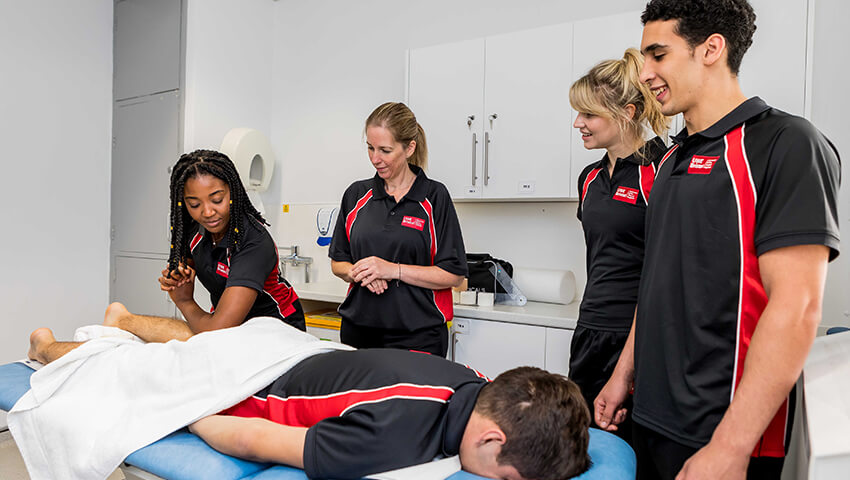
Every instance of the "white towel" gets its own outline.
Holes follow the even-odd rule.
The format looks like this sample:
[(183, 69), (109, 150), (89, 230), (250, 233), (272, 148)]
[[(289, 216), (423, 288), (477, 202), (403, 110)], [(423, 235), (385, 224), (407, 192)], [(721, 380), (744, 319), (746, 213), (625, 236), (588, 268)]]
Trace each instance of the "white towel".
[(273, 318), (259, 316), (238, 327), (199, 334), (184, 342), (172, 341), (165, 344), (141, 344), (125, 338), (105, 337), (91, 340), (33, 374), (31, 381), (32, 388), (14, 406), (8, 417), (9, 427), (20, 449), (32, 479), (106, 479), (129, 454), (192, 422), (233, 405), (266, 386), (304, 358), (331, 350), (350, 350), (348, 346), (320, 340)]

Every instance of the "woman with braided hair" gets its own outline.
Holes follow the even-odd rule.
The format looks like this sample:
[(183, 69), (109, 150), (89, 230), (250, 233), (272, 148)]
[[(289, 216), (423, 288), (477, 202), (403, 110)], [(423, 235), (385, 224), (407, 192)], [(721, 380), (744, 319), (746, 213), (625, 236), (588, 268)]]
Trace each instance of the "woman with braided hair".
[[(238, 326), (248, 319), (259, 316), (273, 316), (303, 331), (306, 327), (302, 308), (295, 292), (279, 272), (277, 249), (271, 236), (265, 228), (266, 221), (250, 202), (234, 165), (225, 154), (209, 150), (198, 150), (181, 156), (172, 171), (170, 186), (171, 208), (171, 244), (168, 265), (159, 279), (161, 289), (167, 292), (186, 320), (131, 314), (121, 303), (113, 303), (106, 310), (104, 325), (122, 328), (149, 342), (166, 342), (173, 339), (185, 340), (200, 332)], [(39, 328), (31, 334), (30, 357), (46, 364), (80, 344), (75, 342), (57, 342), (48, 328)], [(214, 312), (206, 312), (194, 301), (194, 287), (196, 274), (210, 294)]]

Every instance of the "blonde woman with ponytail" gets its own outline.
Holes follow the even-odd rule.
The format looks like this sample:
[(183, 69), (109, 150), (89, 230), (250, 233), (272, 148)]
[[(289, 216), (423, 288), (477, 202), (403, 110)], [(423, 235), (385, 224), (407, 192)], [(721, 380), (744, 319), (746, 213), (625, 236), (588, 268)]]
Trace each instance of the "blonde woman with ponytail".
[(447, 322), (453, 318), (451, 287), (459, 285), (467, 274), (466, 256), (458, 219), (449, 194), (444, 185), (427, 177), (424, 172), (427, 161), (426, 134), (410, 109), (402, 103), (389, 102), (377, 107), (365, 121), (365, 135), (369, 159), (376, 171), (374, 178), (354, 182), (344, 193), (329, 253), (334, 274), (350, 284), (349, 292), (339, 309), (342, 319), (340, 335), (342, 342), (358, 348), (396, 348), (426, 352), (445, 357), (448, 345)]
[[(602, 150), (604, 154), (600, 160), (584, 168), (578, 182), (579, 201), (577, 215), (583, 226), (586, 244), (587, 283), (582, 300), (578, 322), (572, 341), (570, 357), (570, 377), (580, 386), (590, 411), (594, 411), (593, 402), (613, 371), (628, 336), (634, 316), (644, 252), (644, 220), (657, 165), (667, 149), (659, 136), (645, 142), (644, 132), (649, 129), (662, 136), (667, 128), (667, 120), (649, 89), (638, 79), (644, 60), (637, 49), (627, 49), (622, 59), (602, 61), (571, 86), (569, 94), (571, 104), (578, 114), (573, 126), (581, 133), (585, 148)], [(629, 417), (618, 426), (617, 434), (631, 443), (631, 421)]]

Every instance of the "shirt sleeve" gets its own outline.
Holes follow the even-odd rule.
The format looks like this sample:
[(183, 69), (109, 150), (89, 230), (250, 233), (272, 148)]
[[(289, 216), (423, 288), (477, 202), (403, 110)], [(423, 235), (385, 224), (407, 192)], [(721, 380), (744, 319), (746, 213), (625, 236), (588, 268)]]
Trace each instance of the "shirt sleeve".
[(446, 187), (440, 183), (436, 182), (438, 187), (435, 194), (434, 217), (437, 245), (437, 249), (434, 260), (434, 264), (447, 272), (464, 277), (468, 275), (468, 268), (462, 234), (457, 214)]
[[(240, 247), (238, 251), (231, 256), (228, 276), (225, 288), (235, 286), (244, 286), (262, 292), (266, 280), (278, 262), (276, 246), (270, 235), (263, 226), (258, 228), (262, 228), (262, 232), (251, 232), (253, 237)], [(245, 232), (243, 239), (247, 237), (249, 232)], [(254, 228), (254, 226), (246, 226), (245, 228)]]
[(354, 263), (351, 253), (351, 248), (346, 231), (346, 220), (347, 216), (354, 207), (352, 200), (354, 185), (350, 185), (343, 195), (343, 196), (337, 216), (337, 220), (329, 249), (328, 255), (331, 260)]
[(838, 152), (825, 136), (806, 120), (792, 116), (789, 121), (776, 136), (772, 143), (762, 187), (758, 191), (756, 214), (756, 229), (754, 242), (758, 255), (777, 248), (799, 245), (814, 244), (824, 245), (830, 248), (830, 261), (839, 254), (839, 235), (837, 202), (841, 168)]
[(378, 403), (359, 407), (339, 417), (326, 418), (309, 428), (306, 435), (303, 455), (305, 472), (309, 478), (360, 478), (368, 475), (422, 463), (429, 461), (439, 454), (442, 438), (437, 423), (442, 416), (443, 404), (418, 400), (394, 399)]

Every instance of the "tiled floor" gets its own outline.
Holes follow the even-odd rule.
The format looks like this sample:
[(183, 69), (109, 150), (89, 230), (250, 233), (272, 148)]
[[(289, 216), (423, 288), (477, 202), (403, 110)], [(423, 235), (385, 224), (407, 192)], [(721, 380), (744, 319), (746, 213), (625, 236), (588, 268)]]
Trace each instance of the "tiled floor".
[[(30, 478), (27, 472), (19, 451), (9, 431), (0, 432), (0, 479), (5, 480), (29, 480)], [(108, 477), (108, 480), (124, 480), (124, 476), (119, 470)]]

